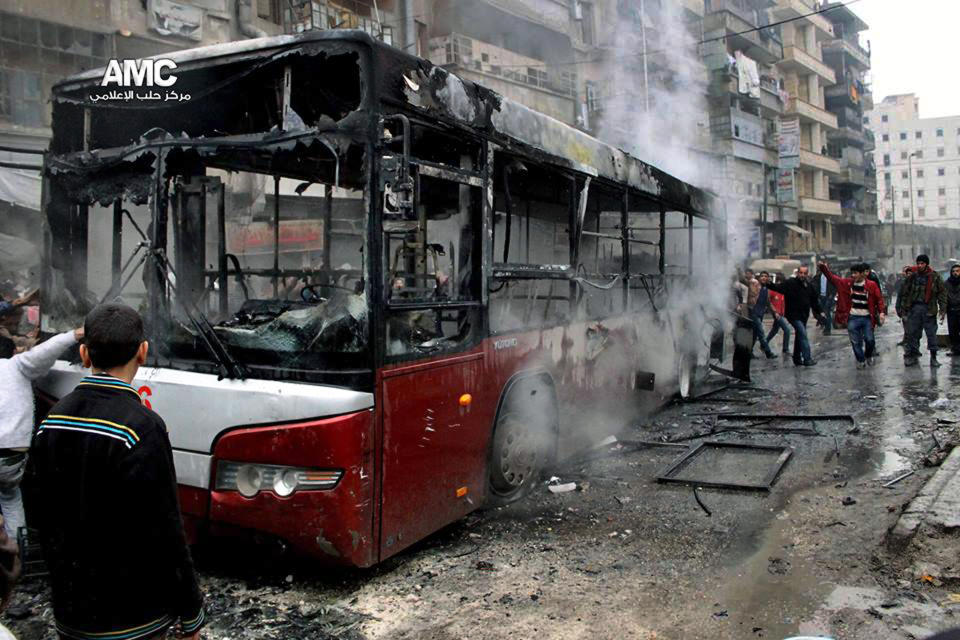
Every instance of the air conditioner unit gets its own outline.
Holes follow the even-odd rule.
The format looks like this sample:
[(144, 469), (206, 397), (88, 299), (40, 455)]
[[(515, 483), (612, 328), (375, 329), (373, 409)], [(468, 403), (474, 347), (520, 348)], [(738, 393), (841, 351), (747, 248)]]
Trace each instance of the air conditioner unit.
[(571, 6), (573, 18), (575, 20), (583, 20), (582, 10), (582, 6), (580, 0), (572, 0), (572, 6)]

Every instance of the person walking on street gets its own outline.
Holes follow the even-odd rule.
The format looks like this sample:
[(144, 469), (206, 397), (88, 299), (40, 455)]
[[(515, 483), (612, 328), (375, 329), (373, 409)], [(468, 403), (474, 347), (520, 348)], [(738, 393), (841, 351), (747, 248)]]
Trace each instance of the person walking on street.
[(769, 275), (766, 276), (766, 283), (763, 280), (763, 273), (760, 280), (755, 280), (757, 291), (753, 304), (750, 308), (750, 318), (754, 328), (755, 339), (760, 343), (762, 351), (768, 359), (774, 359), (776, 356), (771, 349), (769, 345), (763, 323), (763, 319), (770, 309), (769, 304), (769, 288), (765, 285), (769, 283)]
[(929, 267), (929, 259), (926, 254), (917, 255), (916, 266), (910, 270), (910, 275), (905, 279), (898, 302), (898, 313), (906, 319), (905, 351), (904, 360), (905, 366), (916, 366), (921, 353), (919, 349), (921, 334), (926, 333), (931, 368), (940, 366), (936, 356), (938, 349), (937, 337), (938, 317), (941, 322), (947, 312), (947, 292), (940, 275)]
[(732, 372), (734, 377), (744, 382), (751, 383), (750, 372), (750, 367), (755, 339), (753, 323), (749, 320), (749, 309), (748, 305), (749, 289), (743, 282), (744, 278), (734, 276), (732, 287), (732, 308), (735, 319), (733, 331), (733, 339), (734, 349), (732, 363)]
[(785, 316), (795, 332), (793, 355), (794, 366), (812, 366), (817, 363), (812, 357), (810, 342), (807, 334), (806, 325), (812, 311), (815, 317), (823, 321), (823, 312), (820, 306), (817, 290), (809, 281), (809, 269), (805, 266), (800, 266), (797, 271), (796, 275), (781, 283), (772, 283), (768, 285), (769, 289), (784, 295), (786, 303)]
[(822, 273), (818, 273), (815, 282), (820, 307), (825, 318), (823, 335), (831, 335), (833, 326), (832, 321), (832, 317), (835, 301), (836, 293), (836, 289), (830, 280)]
[(895, 305), (896, 312), (900, 320), (902, 332), (902, 337), (896, 346), (905, 346), (907, 331), (906, 314), (902, 307), (903, 299), (903, 288), (909, 275), (911, 274), (913, 267), (906, 266), (899, 277), (896, 291), (897, 293), (897, 299)]
[(779, 331), (783, 330), (782, 350), (782, 354), (786, 355), (790, 351), (789, 347), (791, 334), (791, 329), (788, 323), (784, 317), (785, 307), (785, 301), (783, 295), (768, 288), (772, 280), (768, 272), (761, 272), (759, 280), (762, 286), (767, 289), (769, 300), (768, 308), (773, 320), (773, 324), (770, 331), (766, 336), (768, 346)]
[(34, 425), (34, 394), (31, 382), (45, 375), (61, 354), (80, 340), (83, 336), (82, 329), (57, 335), (25, 352), (15, 354), (15, 343), (11, 338), (0, 336), (0, 387), (3, 391), (3, 400), (0, 404), (0, 507), (7, 536), (16, 543), (19, 528), (26, 525), (20, 485), (26, 467), (29, 447)]
[(880, 287), (872, 280), (867, 279), (867, 265), (854, 265), (852, 269), (852, 278), (842, 278), (833, 274), (826, 263), (819, 263), (819, 271), (830, 279), (837, 291), (837, 301), (835, 322), (838, 327), (846, 326), (856, 360), (858, 370), (875, 364), (875, 342), (874, 329), (884, 323), (886, 316), (886, 307)]
[(960, 264), (954, 264), (951, 268), (949, 278), (944, 282), (947, 295), (947, 317), (949, 336), (951, 348), (950, 355), (955, 356), (960, 355)]
[(51, 409), (34, 436), (30, 461), (30, 477), (35, 479), (35, 524), (50, 574), (54, 621), (61, 640), (160, 640), (173, 627), (178, 637), (196, 640), (205, 621), (203, 603), (181, 519), (173, 457), (164, 421), (143, 403), (131, 383), (148, 354), (141, 317), (128, 306), (110, 303), (97, 306), (86, 316), (80, 354), (83, 365), (93, 371)]

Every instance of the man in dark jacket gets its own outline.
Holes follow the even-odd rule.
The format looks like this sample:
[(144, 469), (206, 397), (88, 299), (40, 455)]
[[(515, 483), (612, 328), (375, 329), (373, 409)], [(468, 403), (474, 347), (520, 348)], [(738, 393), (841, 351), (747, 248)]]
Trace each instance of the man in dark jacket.
[(922, 333), (926, 332), (931, 367), (939, 367), (936, 355), (938, 348), (937, 336), (938, 318), (942, 321), (947, 312), (947, 294), (941, 276), (929, 267), (929, 257), (921, 253), (916, 260), (916, 267), (912, 268), (901, 289), (901, 298), (898, 302), (898, 313), (906, 319), (906, 326), (904, 363), (907, 367), (917, 365), (920, 354), (919, 346)]
[(770, 289), (784, 295), (786, 302), (785, 316), (795, 331), (793, 361), (796, 366), (812, 366), (816, 364), (812, 357), (810, 343), (807, 335), (806, 324), (812, 311), (816, 318), (823, 320), (823, 314), (819, 302), (818, 290), (809, 282), (809, 271), (807, 266), (801, 266), (794, 277), (790, 278), (783, 282), (768, 285)]
[(836, 297), (837, 293), (836, 288), (829, 278), (822, 273), (818, 273), (812, 282), (817, 292), (820, 307), (826, 319), (824, 323), (824, 335), (831, 335), (833, 326), (832, 317)]
[(132, 308), (117, 304), (98, 305), (86, 318), (80, 353), (83, 364), (93, 372), (53, 407), (34, 436), (30, 462), (36, 482), (33, 516), (51, 576), (55, 625), (61, 638), (76, 640), (142, 640), (161, 638), (172, 627), (180, 637), (196, 639), (205, 620), (200, 592), (181, 520), (172, 452), (163, 419), (142, 404), (140, 396), (130, 384), (148, 354), (141, 318)]
[(960, 264), (954, 264), (951, 268), (949, 277), (944, 284), (947, 295), (947, 316), (949, 336), (951, 345), (950, 356), (956, 356), (960, 355)]

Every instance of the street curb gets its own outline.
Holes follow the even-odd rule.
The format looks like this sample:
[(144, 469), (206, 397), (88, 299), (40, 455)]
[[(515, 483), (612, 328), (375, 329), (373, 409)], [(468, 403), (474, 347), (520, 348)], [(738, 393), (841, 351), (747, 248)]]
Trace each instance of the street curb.
[(904, 545), (909, 541), (926, 518), (931, 508), (945, 488), (949, 485), (951, 480), (960, 473), (960, 447), (953, 450), (934, 475), (924, 486), (903, 512), (897, 522), (888, 535), (888, 543), (897, 547)]

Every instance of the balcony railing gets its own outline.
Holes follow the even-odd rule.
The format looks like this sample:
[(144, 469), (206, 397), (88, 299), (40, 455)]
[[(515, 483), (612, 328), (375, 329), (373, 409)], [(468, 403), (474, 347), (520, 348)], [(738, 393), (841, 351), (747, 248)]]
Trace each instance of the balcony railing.
[(340, 29), (359, 29), (389, 44), (393, 44), (393, 27), (385, 24), (377, 18), (377, 9), (370, 4), (356, 0), (340, 0), (336, 3), (330, 3), (323, 0), (286, 0), (283, 11), (284, 33), (293, 34), (316, 30)]

